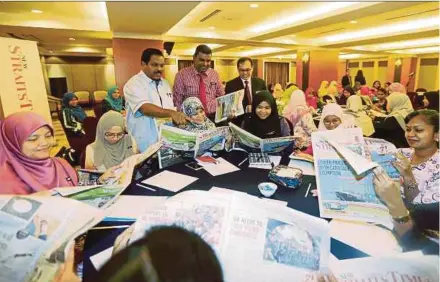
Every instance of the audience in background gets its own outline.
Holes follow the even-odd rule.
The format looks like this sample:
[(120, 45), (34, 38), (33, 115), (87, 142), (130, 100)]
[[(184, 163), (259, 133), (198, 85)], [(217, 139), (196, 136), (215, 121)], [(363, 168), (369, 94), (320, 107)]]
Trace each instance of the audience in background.
[(318, 131), (328, 130), (332, 130), (338, 128), (349, 128), (354, 127), (354, 120), (352, 116), (344, 114), (343, 109), (339, 105), (334, 103), (329, 103), (331, 104), (325, 105), (323, 109), (318, 127)]
[(111, 110), (118, 112), (124, 115), (125, 113), (124, 101), (122, 97), (121, 96), (119, 88), (117, 86), (113, 86), (107, 91), (107, 95), (103, 101), (102, 102), (102, 112), (103, 114)]
[(336, 81), (331, 81), (329, 86), (327, 88), (327, 95), (330, 95), (333, 99), (335, 102), (338, 96), (339, 98), (338, 86)]
[(346, 69), (346, 72), (341, 81), (342, 87), (344, 88), (348, 86), (350, 86), (351, 88), (352, 84), (353, 86), (352, 81), (349, 69)]
[(328, 81), (322, 81), (318, 90), (318, 96), (321, 102), (323, 102), (323, 97), (328, 94), (328, 89), (327, 89), (329, 85)]
[(275, 98), (276, 99), (281, 98), (284, 92), (284, 91), (281, 84), (280, 83), (276, 83), (274, 86), (273, 91), (273, 93), (272, 93)]
[(308, 87), (305, 92), (307, 105), (315, 110), (319, 109), (318, 108), (318, 100), (319, 102), (316, 91), (314, 91), (314, 89), (310, 87)]
[(383, 88), (379, 88), (376, 94), (376, 98), (377, 98), (372, 108), (377, 111), (382, 112), (386, 112), (387, 102), (387, 98), (386, 100), (387, 94), (387, 90)]
[(134, 154), (139, 154), (136, 143), (133, 137), (126, 133), (125, 120), (121, 114), (115, 111), (109, 111), (102, 116), (98, 122), (95, 142), (86, 147), (86, 155), (85, 168), (88, 169), (103, 171), (112, 167), (120, 165), (125, 159)]
[(272, 94), (273, 94), (274, 88), (274, 84), (270, 83), (269, 85), (268, 83), (268, 91)]
[(372, 88), (376, 89), (377, 92), (381, 87), (381, 82), (377, 80), (373, 82)]
[(356, 81), (353, 87), (353, 91), (354, 90), (356, 94), (360, 95), (361, 83), (358, 81)]
[(348, 86), (346, 87), (345, 87), (342, 94), (337, 101), (338, 104), (341, 105), (346, 105), (347, 101), (348, 98), (353, 95), (356, 95), (352, 87)]
[(430, 91), (424, 93), (422, 103), (423, 103), (423, 107), (427, 109), (436, 110), (438, 113), (439, 111), (439, 100), (440, 92), (438, 91)]
[(365, 76), (364, 78), (363, 72), (362, 70), (358, 70), (356, 75), (355, 78), (355, 82), (359, 82), (361, 86), (363, 86), (367, 84), (366, 81)]
[(310, 108), (307, 104), (305, 95), (302, 90), (295, 90), (292, 94), (289, 102), (283, 111), (283, 116), (288, 119), (291, 123), (293, 127), (294, 136), (299, 137), (295, 144), (299, 148), (308, 147), (311, 143), (311, 136), (312, 132), (316, 131), (317, 129), (314, 123)]
[(197, 133), (217, 128), (211, 120), (209, 120), (206, 115), (203, 106), (201, 102), (198, 98), (194, 97), (189, 97), (183, 102), (182, 107), (182, 111), (188, 118), (189, 122), (179, 128), (189, 131)]
[(87, 116), (82, 107), (78, 105), (78, 100), (77, 96), (73, 93), (67, 93), (63, 95), (62, 104), (62, 108), (61, 110), (63, 126), (67, 132), (65, 133), (81, 136), (85, 134), (83, 130), (83, 121)]
[(252, 111), (251, 115), (249, 119), (245, 119), (242, 125), (243, 129), (263, 139), (268, 138), (282, 137), (291, 135), (290, 132), (290, 128), (287, 122), (284, 118), (279, 116), (277, 110), (277, 106), (274, 98), (269, 91), (263, 90), (258, 93), (254, 98), (252, 106)]
[(293, 92), (299, 89), (295, 84), (290, 84), (282, 93), (281, 95), (276, 94), (279, 96), (277, 97), (274, 95), (277, 106), (279, 116), (280, 115), (282, 115), (283, 111), (283, 110), (290, 100), (290, 98)]
[(388, 96), (389, 93), (389, 87), (391, 84), (391, 82), (386, 82), (384, 85), (385, 90), (386, 88), (387, 94)]
[(347, 113), (348, 113), (354, 116), (354, 122), (355, 126), (361, 128), (364, 136), (370, 136), (375, 132), (372, 120), (367, 114), (362, 103), (362, 98), (356, 95), (351, 95), (347, 100)]

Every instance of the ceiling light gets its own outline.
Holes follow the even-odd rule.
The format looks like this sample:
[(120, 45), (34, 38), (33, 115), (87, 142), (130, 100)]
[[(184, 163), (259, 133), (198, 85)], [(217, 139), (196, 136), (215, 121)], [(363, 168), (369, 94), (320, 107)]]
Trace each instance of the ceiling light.
[(428, 18), (419, 20), (409, 21), (389, 25), (381, 26), (376, 27), (367, 29), (353, 31), (325, 37), (325, 40), (332, 42), (351, 40), (362, 38), (365, 38), (373, 36), (377, 36), (414, 30), (433, 27), (437, 27), (440, 19), (437, 17)]
[(76, 38), (71, 38), (73, 37), (69, 38), (70, 41), (74, 41), (75, 39)]
[(398, 66), (402, 65), (402, 62), (400, 58), (395, 61), (395, 65)]
[(34, 13), (43, 13), (43, 11), (36, 9), (32, 9), (31, 12)]
[(351, 20), (350, 23), (352, 24), (356, 24), (358, 22), (355, 20)]
[(353, 59), (361, 57), (361, 54), (346, 54), (342, 55), (339, 55), (339, 59)]
[(244, 52), (239, 55), (243, 56), (247, 56), (248, 57), (256, 55), (261, 55), (278, 52), (284, 51), (287, 49), (279, 48), (270, 47), (266, 47), (264, 48), (260, 48), (245, 52)]
[(49, 50), (49, 53), (53, 53), (53, 50)]
[(432, 53), (439, 53), (440, 49), (440, 47), (438, 46), (432, 46), (434, 47), (417, 48), (401, 50), (394, 51), (390, 51), (391, 53), (404, 54), (413, 54)]
[(258, 8), (259, 6), (259, 4), (253, 3), (249, 5), (251, 9), (252, 8)]
[(291, 16), (286, 18), (278, 19), (276, 21), (272, 20), (266, 24), (259, 25), (251, 29), (252, 32), (257, 33), (263, 32), (281, 27), (305, 20), (309, 20), (321, 15), (350, 6), (358, 4), (360, 2), (333, 2), (335, 3), (330, 3), (323, 5), (318, 6), (320, 7), (314, 7), (311, 9), (302, 13), (295, 13)]
[[(365, 48), (370, 47), (369, 50), (385, 50), (398, 49), (402, 49), (408, 47), (419, 47), (435, 45), (440, 45), (440, 37), (435, 37), (431, 38), (426, 38), (413, 40), (401, 41), (389, 43), (380, 44), (368, 46)], [(360, 50), (360, 47), (357, 48)]]
[(216, 28), (214, 26), (210, 26), (209, 29), (214, 30)]

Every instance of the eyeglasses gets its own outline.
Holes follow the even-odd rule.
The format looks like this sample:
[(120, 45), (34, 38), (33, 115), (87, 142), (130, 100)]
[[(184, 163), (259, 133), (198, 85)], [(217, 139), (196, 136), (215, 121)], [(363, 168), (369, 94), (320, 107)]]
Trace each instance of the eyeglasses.
[(253, 70), (250, 68), (246, 69), (239, 69), (239, 72), (250, 72)]
[(334, 120), (328, 121), (324, 121), (324, 124), (327, 125), (333, 124), (334, 125), (339, 124), (341, 121), (338, 119)]
[(113, 133), (107, 132), (103, 135), (105, 135), (105, 137), (118, 138), (118, 139), (123, 137), (125, 134), (124, 132), (118, 133)]

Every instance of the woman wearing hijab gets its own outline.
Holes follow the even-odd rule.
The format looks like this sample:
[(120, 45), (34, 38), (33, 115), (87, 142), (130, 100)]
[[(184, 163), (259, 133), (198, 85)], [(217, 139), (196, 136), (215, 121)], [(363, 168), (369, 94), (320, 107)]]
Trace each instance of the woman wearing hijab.
[(439, 112), (439, 98), (440, 94), (439, 91), (431, 91), (429, 92), (425, 92), (423, 95), (423, 107), (426, 109), (437, 110), (435, 111)]
[(362, 70), (358, 70), (356, 75), (355, 78), (355, 82), (359, 82), (361, 86), (367, 85), (366, 84), (366, 80), (363, 74), (363, 71)]
[(320, 86), (318, 90), (318, 95), (320, 102), (323, 102), (323, 98), (326, 94), (327, 96), (328, 91), (327, 89), (329, 85), (328, 81), (322, 81)]
[(317, 94), (314, 90), (314, 89), (310, 87), (308, 88), (307, 88), (305, 92), (307, 105), (315, 110), (319, 109), (318, 108), (318, 101)]
[(242, 126), (243, 129), (262, 139), (289, 136), (290, 134), (290, 129), (288, 124), (286, 120), (278, 115), (277, 108), (275, 100), (269, 91), (264, 90), (259, 92), (254, 97), (252, 104), (252, 112), (249, 119), (245, 119)]
[(63, 159), (50, 157), (50, 149), (55, 145), (54, 132), (53, 128), (38, 114), (31, 112), (19, 112), (8, 116), (5, 120), (0, 121), (0, 173), (1, 177), (0, 194), (19, 194), (26, 195), (51, 189), (55, 187), (71, 186), (75, 186), (78, 181), (77, 175), (74, 169)]
[(347, 103), (347, 113), (353, 115), (354, 117), (354, 122), (357, 127), (361, 128), (364, 136), (371, 136), (374, 132), (374, 128), (373, 123), (370, 117), (368, 116), (363, 108), (362, 101), (361, 97), (360, 97), (356, 95), (353, 95), (348, 98)]
[(62, 100), (62, 110), (61, 110), (63, 118), (63, 125), (67, 132), (67, 134), (71, 133), (72, 134), (81, 136), (85, 134), (83, 130), (83, 120), (87, 117), (83, 109), (78, 104), (78, 100), (77, 96), (73, 93), (66, 93)]
[(346, 86), (343, 91), (342, 95), (337, 99), (337, 103), (340, 105), (346, 105), (347, 101), (351, 95), (356, 95), (355, 92), (352, 87), (348, 86)]
[(310, 109), (307, 104), (304, 92), (301, 90), (295, 90), (292, 94), (288, 105), (284, 108), (283, 112), (283, 116), (290, 121), (293, 126), (294, 130), (294, 136), (300, 137), (296, 144), (297, 147), (301, 148), (310, 146), (311, 142), (311, 136), (312, 132), (316, 131), (317, 129), (314, 123), (312, 115)]
[[(387, 98), (387, 108), (388, 116), (384, 118), (376, 117), (374, 120), (375, 133), (373, 137), (378, 138), (384, 139), (394, 144), (398, 148), (408, 147), (405, 137), (405, 131), (406, 127), (405, 123), (405, 119), (410, 113), (414, 111), (413, 107), (410, 100), (406, 94), (397, 92), (392, 92)], [(395, 88), (392, 89), (397, 90)], [(394, 83), (390, 87), (390, 88)]]
[(120, 113), (113, 111), (109, 111), (102, 116), (98, 122), (95, 142), (86, 147), (86, 155), (85, 168), (103, 171), (112, 167), (120, 165), (124, 160), (134, 154), (139, 153), (133, 137), (126, 133), (125, 123), (125, 119)]
[(124, 104), (123, 99), (121, 96), (120, 91), (116, 85), (108, 90), (107, 95), (103, 101), (102, 104), (102, 112), (103, 114), (111, 110), (124, 114), (125, 113), (124, 109)]
[(280, 115), (282, 115), (284, 109), (290, 100), (291, 96), (293, 92), (299, 89), (296, 84), (291, 84), (290, 86), (286, 88), (282, 94), (278, 97), (275, 96), (274, 95), (277, 106), (279, 116)]
[(179, 128), (189, 131), (197, 133), (217, 128), (216, 127), (215, 124), (210, 120), (207, 117), (204, 110), (203, 105), (200, 100), (196, 97), (190, 97), (185, 99), (182, 105), (182, 112), (191, 120)]
[(330, 95), (336, 102), (336, 99), (339, 95), (338, 90), (338, 86), (336, 81), (331, 81), (331, 82), (327, 89), (327, 95)]

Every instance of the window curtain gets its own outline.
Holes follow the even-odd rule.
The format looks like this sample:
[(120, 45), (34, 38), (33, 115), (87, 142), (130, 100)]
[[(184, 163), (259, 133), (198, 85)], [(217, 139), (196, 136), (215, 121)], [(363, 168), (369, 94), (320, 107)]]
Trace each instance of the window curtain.
[(285, 88), (289, 79), (289, 63), (267, 62), (265, 62), (265, 80), (268, 85), (271, 84), (275, 85), (273, 84), (279, 83), (282, 85), (283, 89)]

